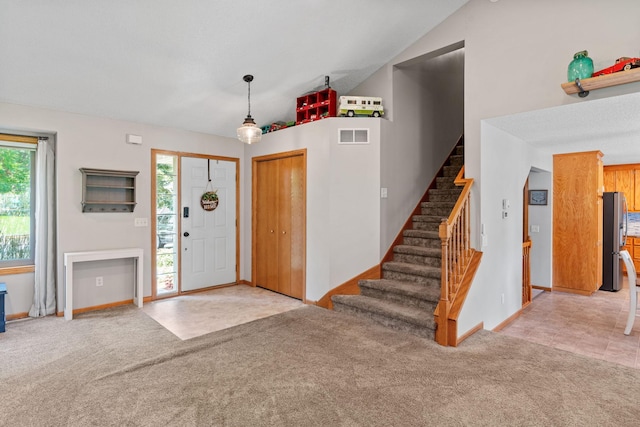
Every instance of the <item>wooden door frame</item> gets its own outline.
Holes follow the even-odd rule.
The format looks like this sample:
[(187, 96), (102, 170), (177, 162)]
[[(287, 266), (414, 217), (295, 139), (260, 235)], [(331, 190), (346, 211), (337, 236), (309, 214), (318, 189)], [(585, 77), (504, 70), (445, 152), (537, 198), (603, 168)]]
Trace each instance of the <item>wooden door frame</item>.
[[(521, 292), (523, 296), (528, 294), (528, 300), (522, 300), (522, 308), (528, 306), (532, 301), (532, 287), (530, 279), (530, 274), (531, 268), (530, 257), (531, 239), (529, 233), (529, 176), (527, 176), (523, 190), (523, 222), (522, 231), (523, 253), (522, 271), (523, 279)], [(524, 257), (525, 244), (529, 244), (526, 257)]]
[[(168, 155), (177, 157), (177, 193), (178, 205), (177, 220), (181, 219), (181, 190), (182, 180), (181, 161), (182, 157), (202, 158), (206, 159), (227, 161), (235, 163), (236, 171), (236, 204), (235, 208), (236, 222), (236, 285), (240, 280), (240, 223), (239, 219), (240, 211), (240, 159), (229, 157), (186, 152), (157, 149), (151, 148), (151, 155), (151, 241), (151, 287), (152, 292), (150, 300), (164, 299), (191, 293), (204, 291), (220, 287), (216, 286), (189, 291), (182, 292), (182, 254), (180, 242), (178, 245), (178, 266), (176, 274), (179, 276), (178, 287), (178, 291), (174, 294), (163, 296), (158, 296), (156, 290), (157, 285), (156, 280), (156, 259), (157, 255), (156, 238), (156, 217), (155, 213), (156, 201), (156, 179), (155, 175), (157, 155)], [(179, 241), (182, 234), (182, 221), (177, 221), (177, 230)]]
[(303, 210), (302, 214), (304, 219), (302, 227), (302, 239), (303, 257), (302, 274), (303, 278), (302, 289), (302, 302), (306, 303), (306, 225), (307, 175), (307, 149), (296, 150), (271, 154), (262, 156), (252, 157), (252, 227), (251, 274), (251, 286), (256, 287), (257, 285), (255, 280), (257, 268), (256, 264), (257, 244), (257, 188), (258, 184), (257, 175), (257, 169), (258, 163), (266, 161), (277, 160), (292, 157), (302, 156), (303, 160), (303, 186), (302, 202)]

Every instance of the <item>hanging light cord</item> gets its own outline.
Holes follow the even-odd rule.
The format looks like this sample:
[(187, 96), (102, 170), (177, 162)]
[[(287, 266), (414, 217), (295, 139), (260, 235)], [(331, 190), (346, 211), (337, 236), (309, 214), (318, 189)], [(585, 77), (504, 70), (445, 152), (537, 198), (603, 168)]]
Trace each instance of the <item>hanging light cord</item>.
[(248, 117), (251, 117), (250, 110), (250, 86), (251, 82), (250, 80), (246, 83), (248, 83)]

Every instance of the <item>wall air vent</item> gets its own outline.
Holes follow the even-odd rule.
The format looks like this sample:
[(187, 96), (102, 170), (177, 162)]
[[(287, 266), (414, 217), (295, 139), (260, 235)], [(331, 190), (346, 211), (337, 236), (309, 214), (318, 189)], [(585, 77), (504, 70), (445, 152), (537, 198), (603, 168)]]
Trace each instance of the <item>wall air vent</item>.
[(344, 145), (365, 144), (369, 144), (369, 129), (339, 129), (339, 139), (338, 143)]

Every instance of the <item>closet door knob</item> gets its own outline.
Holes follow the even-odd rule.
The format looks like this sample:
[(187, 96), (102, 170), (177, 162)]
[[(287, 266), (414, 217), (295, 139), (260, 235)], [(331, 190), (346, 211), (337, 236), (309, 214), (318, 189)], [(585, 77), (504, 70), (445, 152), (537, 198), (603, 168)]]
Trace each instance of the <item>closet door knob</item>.
[(282, 231), (283, 236), (285, 233), (286, 235), (286, 231)]

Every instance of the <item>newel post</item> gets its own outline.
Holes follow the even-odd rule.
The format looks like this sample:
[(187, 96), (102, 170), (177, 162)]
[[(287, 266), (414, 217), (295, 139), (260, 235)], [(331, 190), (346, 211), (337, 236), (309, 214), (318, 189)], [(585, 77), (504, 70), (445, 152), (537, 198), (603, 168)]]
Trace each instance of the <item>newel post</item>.
[(435, 341), (440, 345), (447, 346), (448, 340), (448, 320), (451, 303), (449, 299), (449, 287), (448, 283), (449, 279), (449, 268), (448, 264), (449, 254), (449, 237), (447, 220), (443, 219), (439, 227), (439, 235), (441, 239), (441, 294), (437, 312), (438, 318)]

